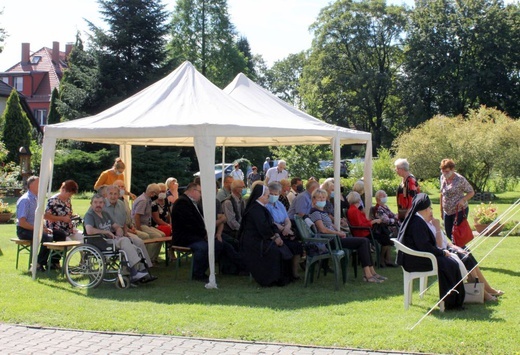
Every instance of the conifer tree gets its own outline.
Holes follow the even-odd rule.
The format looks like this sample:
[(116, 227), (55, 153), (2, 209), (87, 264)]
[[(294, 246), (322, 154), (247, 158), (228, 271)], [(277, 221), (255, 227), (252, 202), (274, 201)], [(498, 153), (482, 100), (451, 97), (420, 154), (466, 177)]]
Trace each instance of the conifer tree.
[(57, 112), (58, 88), (54, 88), (52, 92), (51, 97), (49, 112), (47, 119), (47, 124), (53, 124), (61, 122), (61, 118), (58, 111)]
[(237, 48), (237, 34), (229, 18), (227, 0), (178, 0), (173, 16), (171, 26), (171, 35), (172, 39), (169, 43), (169, 60), (175, 67), (188, 60), (205, 76), (217, 86), (224, 87), (240, 72), (247, 72), (247, 60), (244, 53)]
[(29, 147), (31, 142), (31, 125), (27, 116), (21, 107), (18, 92), (14, 89), (13, 89), (7, 101), (5, 110), (2, 119), (5, 122), (2, 137), (5, 147), (9, 152), (6, 160), (9, 161), (18, 162), (18, 151), (21, 146)]

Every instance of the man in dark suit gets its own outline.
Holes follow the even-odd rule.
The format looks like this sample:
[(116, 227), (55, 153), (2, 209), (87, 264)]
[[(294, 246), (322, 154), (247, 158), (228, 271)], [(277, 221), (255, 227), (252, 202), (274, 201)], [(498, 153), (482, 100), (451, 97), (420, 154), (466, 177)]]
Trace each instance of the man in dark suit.
[[(193, 279), (207, 282), (208, 278), (205, 271), (209, 268), (208, 253), (208, 234), (205, 228), (204, 219), (203, 215), (198, 206), (201, 196), (201, 186), (197, 183), (193, 182), (188, 185), (184, 193), (175, 202), (172, 207), (172, 230), (174, 244), (191, 248), (193, 252), (194, 261), (193, 274)], [(215, 257), (217, 260), (222, 248), (222, 243), (215, 239)], [(211, 237), (214, 238), (214, 233), (211, 233)]]

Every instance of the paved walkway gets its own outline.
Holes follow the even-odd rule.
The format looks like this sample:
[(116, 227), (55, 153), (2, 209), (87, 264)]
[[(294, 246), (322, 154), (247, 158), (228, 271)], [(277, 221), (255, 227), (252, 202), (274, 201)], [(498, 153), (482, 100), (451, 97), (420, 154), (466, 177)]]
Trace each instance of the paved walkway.
[(309, 347), (281, 344), (203, 339), (168, 336), (142, 335), (118, 333), (92, 332), (83, 331), (4, 324), (0, 324), (0, 353), (12, 355), (19, 354), (25, 355), (30, 354), (76, 355), (107, 354), (239, 354), (298, 354), (305, 355), (316, 354), (320, 355), (337, 354), (368, 354), (372, 355), (391, 354), (400, 354), (396, 352), (375, 352), (341, 348)]

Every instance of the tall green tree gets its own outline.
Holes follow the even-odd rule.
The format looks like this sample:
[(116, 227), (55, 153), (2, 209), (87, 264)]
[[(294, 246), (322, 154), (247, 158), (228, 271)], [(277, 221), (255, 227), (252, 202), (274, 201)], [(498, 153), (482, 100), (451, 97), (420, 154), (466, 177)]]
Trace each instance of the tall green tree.
[(304, 68), (301, 91), (308, 109), (310, 113), (331, 123), (372, 133), (374, 154), (382, 144), (384, 137), (388, 136), (397, 117), (388, 116), (390, 105), (398, 105), (396, 86), (402, 60), (402, 43), (406, 22), (406, 9), (400, 6), (387, 6), (384, 0), (339, 0), (321, 10), (317, 20), (311, 27), (315, 34), (308, 63)]
[(248, 62), (245, 56), (237, 46), (237, 35), (234, 27), (229, 18), (227, 0), (178, 0), (173, 15), (171, 25), (171, 40), (168, 46), (170, 64), (175, 67), (186, 61), (190, 61), (202, 74), (216, 85), (223, 88), (240, 72), (247, 72)]
[(68, 59), (68, 67), (64, 72), (63, 78), (60, 82), (60, 87), (59, 91), (60, 95), (57, 105), (57, 109), (63, 120), (71, 120), (97, 113), (99, 112), (101, 101), (101, 83), (98, 63), (94, 55), (91, 51), (86, 51), (82, 40), (78, 32), (76, 40)]
[(279, 61), (276, 61), (268, 71), (268, 86), (269, 90), (286, 102), (290, 103), (296, 107), (303, 109), (302, 99), (300, 93), (300, 80), (306, 60), (304, 51), (296, 54), (291, 54)]
[(14, 88), (10, 94), (6, 103), (6, 107), (3, 114), (2, 120), (4, 123), (4, 127), (2, 133), (2, 141), (4, 142), (5, 148), (9, 151), (7, 155), (7, 161), (19, 162), (18, 156), (19, 148), (22, 147), (30, 147), (31, 141), (31, 124), (26, 114), (23, 110), (20, 104), (18, 93)]
[(404, 86), (408, 88), (407, 102), (412, 110), (408, 114), (420, 121), (431, 117), (436, 114), (451, 115), (465, 114), (481, 105), (498, 108), (507, 112), (514, 117), (520, 116), (518, 97), (520, 88), (519, 75), (520, 52), (517, 47), (520, 39), (520, 8), (518, 4), (505, 7), (502, 0), (431, 0), (418, 3), (411, 17), (411, 25), (408, 32), (404, 68), (407, 79)]
[(246, 61), (246, 69), (243, 73), (256, 82), (256, 74), (254, 64), (254, 57), (251, 51), (250, 47), (249, 42), (246, 37), (240, 36), (237, 41), (236, 46), (239, 51), (243, 56)]
[(87, 21), (93, 34), (91, 38), (98, 62), (100, 74), (99, 79), (103, 90), (104, 106), (110, 106), (141, 90), (164, 75), (163, 65), (166, 58), (166, 37), (168, 33), (168, 13), (160, 0), (98, 0), (101, 16), (108, 28), (98, 27), (91, 22)]
[(51, 94), (51, 99), (49, 107), (49, 113), (47, 119), (47, 123), (49, 124), (53, 124), (61, 122), (61, 118), (58, 111), (57, 110), (57, 101), (59, 97), (58, 89), (54, 88)]

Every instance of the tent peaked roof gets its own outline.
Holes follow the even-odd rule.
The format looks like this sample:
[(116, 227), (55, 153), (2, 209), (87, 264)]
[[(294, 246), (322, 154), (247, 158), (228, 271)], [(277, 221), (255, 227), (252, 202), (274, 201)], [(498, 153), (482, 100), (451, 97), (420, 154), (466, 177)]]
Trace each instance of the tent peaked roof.
[(304, 123), (313, 125), (313, 124), (332, 129), (337, 129), (342, 132), (341, 137), (347, 137), (350, 139), (348, 143), (356, 143), (351, 140), (356, 140), (360, 143), (364, 143), (371, 138), (370, 133), (343, 128), (328, 124), (300, 110), (284, 101), (251, 80), (243, 73), (239, 73), (235, 78), (223, 91), (249, 108), (266, 115), (274, 115), (278, 117), (283, 117), (286, 121), (295, 123), (296, 125)]
[[(240, 102), (225, 93), (197, 71), (191, 63), (186, 61), (167, 76), (120, 103), (96, 115), (63, 123), (45, 126), (45, 137), (114, 144), (142, 145), (194, 146), (195, 137), (216, 137), (216, 145), (237, 146), (259, 146), (305, 144), (329, 144), (332, 137), (340, 136), (343, 143), (365, 142), (371, 137), (368, 133), (352, 131), (330, 125), (305, 114), (298, 115), (286, 110), (270, 110), (254, 106), (248, 107), (249, 102)], [(264, 98), (259, 95), (258, 100), (263, 100), (265, 105), (273, 105), (274, 101), (267, 100), (267, 94)], [(251, 86), (258, 86), (252, 82), (249, 82)]]

